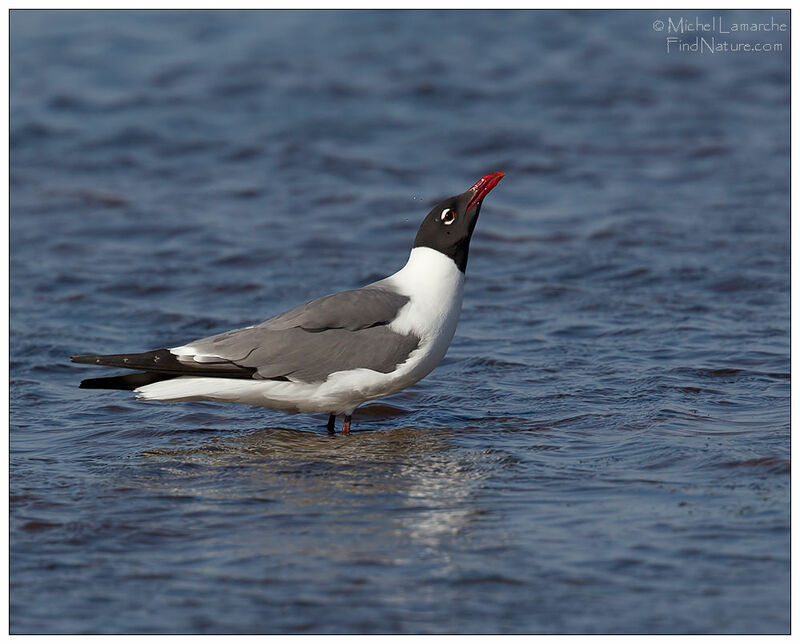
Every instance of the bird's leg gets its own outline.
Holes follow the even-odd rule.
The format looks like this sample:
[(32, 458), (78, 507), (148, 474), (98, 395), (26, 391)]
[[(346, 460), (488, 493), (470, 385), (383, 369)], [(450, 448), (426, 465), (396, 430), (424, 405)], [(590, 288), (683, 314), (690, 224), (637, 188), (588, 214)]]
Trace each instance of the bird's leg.
[(335, 434), (335, 415), (331, 414), (328, 421), (327, 426), (327, 430), (329, 434)]
[(344, 423), (342, 429), (342, 434), (345, 435), (349, 435), (350, 433), (351, 415), (345, 415)]

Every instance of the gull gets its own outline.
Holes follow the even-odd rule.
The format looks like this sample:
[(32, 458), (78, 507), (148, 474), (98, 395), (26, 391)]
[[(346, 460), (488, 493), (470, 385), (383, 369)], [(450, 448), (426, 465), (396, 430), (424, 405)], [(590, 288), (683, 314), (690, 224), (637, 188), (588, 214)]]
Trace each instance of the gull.
[(80, 388), (133, 390), (139, 399), (154, 401), (210, 401), (242, 403), (296, 413), (328, 413), (327, 432), (334, 434), (336, 416), (345, 416), (341, 434), (349, 435), (353, 413), (360, 404), (404, 390), (429, 374), (443, 359), (453, 338), (460, 314), (469, 246), (484, 199), (505, 175), (500, 171), (483, 176), (466, 191), (436, 204), (422, 221), (406, 264), (396, 273), (364, 287), (324, 296), (275, 316), (259, 324), (196, 340), (180, 346), (141, 353), (72, 356), (72, 362), (137, 370), (131, 374), (82, 380)]

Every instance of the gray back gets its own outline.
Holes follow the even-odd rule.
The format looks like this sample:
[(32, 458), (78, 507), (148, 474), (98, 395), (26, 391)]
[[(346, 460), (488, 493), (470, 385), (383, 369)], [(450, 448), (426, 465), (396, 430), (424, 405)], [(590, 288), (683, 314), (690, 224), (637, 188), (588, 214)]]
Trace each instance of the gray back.
[(406, 360), (419, 344), (419, 338), (412, 334), (402, 336), (387, 327), (410, 298), (381, 286), (371, 285), (366, 287), (326, 296), (297, 307), (253, 327), (231, 331), (189, 343), (199, 356), (214, 357), (242, 366), (256, 369), (255, 378), (284, 378), (305, 382), (323, 382), (332, 372), (361, 368), (387, 373)]

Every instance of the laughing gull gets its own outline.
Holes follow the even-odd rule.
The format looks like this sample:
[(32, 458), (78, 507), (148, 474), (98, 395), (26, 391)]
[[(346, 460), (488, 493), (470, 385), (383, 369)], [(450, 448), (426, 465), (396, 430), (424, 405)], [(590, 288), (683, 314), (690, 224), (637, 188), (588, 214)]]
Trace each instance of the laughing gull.
[(505, 174), (497, 171), (481, 178), (467, 191), (436, 204), (422, 222), (406, 265), (393, 275), (363, 287), (322, 297), (252, 326), (193, 341), (183, 346), (134, 354), (72, 356), (72, 362), (141, 370), (134, 374), (84, 380), (80, 388), (134, 390), (140, 399), (162, 401), (190, 401), (205, 400), (243, 403), (286, 411), (329, 414), (328, 431), (334, 434), (335, 416), (344, 415), (343, 434), (349, 434), (352, 412), (364, 402), (398, 392), (428, 375), (442, 361), (455, 332), (461, 308), (469, 245), (484, 199)]

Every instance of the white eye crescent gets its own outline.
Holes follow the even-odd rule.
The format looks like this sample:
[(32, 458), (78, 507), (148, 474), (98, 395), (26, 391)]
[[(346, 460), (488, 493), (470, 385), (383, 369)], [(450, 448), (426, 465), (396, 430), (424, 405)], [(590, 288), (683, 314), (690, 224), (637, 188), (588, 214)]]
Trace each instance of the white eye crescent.
[(443, 210), (441, 214), (440, 219), (445, 225), (449, 225), (453, 223), (455, 219), (455, 213), (452, 209), (448, 208)]

